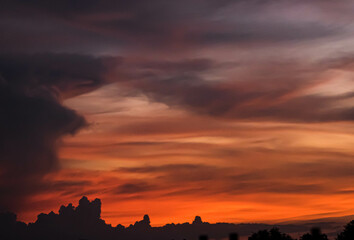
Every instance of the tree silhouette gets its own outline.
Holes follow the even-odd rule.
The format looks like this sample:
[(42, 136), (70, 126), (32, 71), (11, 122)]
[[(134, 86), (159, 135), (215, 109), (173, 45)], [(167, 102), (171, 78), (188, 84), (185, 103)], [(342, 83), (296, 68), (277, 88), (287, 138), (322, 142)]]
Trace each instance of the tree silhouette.
[(200, 216), (196, 216), (193, 222), (191, 223), (194, 224), (202, 224), (203, 223), (201, 217)]
[(239, 238), (237, 233), (230, 233), (229, 236), (229, 240), (238, 240)]
[(338, 235), (337, 240), (353, 240), (354, 238), (354, 220), (352, 221), (346, 225), (343, 231), (339, 234)]
[[(254, 233), (247, 239), (252, 240), (294, 240), (287, 234), (281, 233), (278, 228), (273, 228), (269, 230), (257, 231), (260, 229), (266, 229), (271, 226), (263, 224), (249, 224), (213, 223), (203, 222), (200, 216), (196, 216), (192, 223), (173, 223), (158, 227), (151, 226), (149, 216), (145, 215), (142, 219), (127, 227), (120, 224), (114, 227), (106, 223), (101, 217), (101, 202), (98, 198), (90, 202), (87, 197), (82, 197), (77, 207), (70, 204), (65, 206), (61, 206), (58, 213), (52, 212), (46, 214), (42, 213), (38, 215), (37, 220), (33, 223), (28, 224), (18, 221), (15, 214), (8, 212), (0, 213), (0, 240), (90, 240), (112, 240), (121, 239), (128, 240), (185, 239), (197, 239), (201, 240), (216, 239), (227, 239), (229, 233), (229, 240), (238, 240), (238, 234), (242, 237), (249, 235), (253, 230)], [(346, 225), (342, 233), (339, 234), (337, 240), (353, 240), (354, 220)], [(321, 233), (320, 229), (312, 229), (310, 233), (305, 234), (300, 240), (328, 240), (326, 235)], [(292, 225), (281, 225), (282, 229), (288, 229), (289, 233), (303, 232), (306, 225), (299, 227)]]
[(208, 240), (208, 236), (206, 235), (200, 235), (199, 238), (199, 240)]
[(135, 222), (136, 223), (132, 226), (136, 229), (142, 230), (151, 228), (150, 221), (150, 219), (148, 215), (144, 215), (143, 220)]
[(301, 240), (328, 240), (327, 236), (326, 234), (322, 234), (320, 228), (312, 228), (311, 231), (311, 233), (307, 233), (303, 235), (300, 239)]
[(292, 238), (288, 235), (280, 232), (278, 228), (272, 228), (270, 231), (266, 230), (261, 230), (256, 233), (252, 234), (248, 239), (249, 240), (293, 240), (293, 238)]

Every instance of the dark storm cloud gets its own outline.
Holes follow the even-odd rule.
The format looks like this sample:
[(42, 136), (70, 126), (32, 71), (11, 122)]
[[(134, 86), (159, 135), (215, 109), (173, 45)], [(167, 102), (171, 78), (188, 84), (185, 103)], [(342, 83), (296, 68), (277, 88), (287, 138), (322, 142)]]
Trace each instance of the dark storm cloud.
[[(0, 41), (3, 51), (30, 51), (61, 50), (75, 52), (95, 52), (115, 50), (147, 50), (153, 47), (158, 51), (178, 49), (194, 49), (204, 45), (216, 44), (269, 43), (304, 41), (338, 35), (345, 31), (341, 26), (331, 26), (322, 21), (312, 21), (296, 23), (292, 20), (282, 20), (283, 15), (279, 14), (286, 11), (286, 7), (291, 7), (307, 3), (301, 0), (296, 4), (289, 2), (277, 4), (273, 1), (217, 1), (211, 0), (205, 1), (197, 0), (192, 2), (186, 1), (165, 1), (159, 0), (146, 2), (141, 0), (131, 1), (101, 1), (91, 0), (84, 1), (5, 1), (1, 10), (3, 23), (0, 27), (4, 35)], [(327, 15), (329, 6), (317, 9)], [(257, 17), (268, 13), (265, 18)], [(272, 15), (280, 17), (274, 19)]]
[(70, 96), (94, 90), (101, 86), (105, 83), (104, 76), (108, 71), (109, 68), (114, 66), (112, 62), (118, 62), (122, 60), (118, 58), (101, 58), (84, 55), (72, 54), (59, 54), (47, 53), (45, 54), (32, 54), (0, 55), (0, 74), (4, 80), (8, 82), (8, 87), (13, 88), (32, 91), (34, 89), (42, 86), (55, 88), (62, 93)]
[(61, 105), (60, 95), (73, 95), (92, 90), (100, 86), (103, 82), (104, 69), (102, 60), (84, 56), (70, 55), (43, 54), (30, 56), (26, 55), (16, 55), (0, 56), (0, 73), (1, 77), (0, 92), (0, 156), (0, 164), (1, 168), (0, 177), (1, 181), (0, 188), (0, 209), (10, 208), (14, 209), (18, 207), (18, 202), (28, 195), (43, 189), (42, 177), (58, 168), (57, 147), (62, 136), (75, 134), (78, 130), (87, 125), (86, 120), (75, 111)]
[(0, 136), (1, 170), (1, 196), (0, 207), (10, 207), (6, 204), (16, 204), (16, 200), (29, 192), (33, 191), (42, 176), (47, 173), (54, 170), (58, 167), (57, 156), (56, 152), (58, 141), (63, 135), (70, 134), (74, 134), (82, 127), (86, 125), (84, 118), (80, 116), (74, 111), (64, 107), (53, 97), (47, 97), (46, 94), (50, 96), (50, 92), (46, 92), (37, 96), (29, 95), (22, 93), (7, 87), (1, 86), (0, 109), (1, 115), (0, 126), (1, 138)]

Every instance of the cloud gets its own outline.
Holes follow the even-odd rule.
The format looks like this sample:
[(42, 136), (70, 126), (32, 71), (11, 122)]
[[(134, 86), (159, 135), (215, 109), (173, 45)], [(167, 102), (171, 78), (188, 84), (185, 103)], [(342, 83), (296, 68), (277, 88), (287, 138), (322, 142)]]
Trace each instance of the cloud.
[(88, 124), (86, 120), (75, 111), (61, 105), (60, 97), (66, 94), (70, 96), (97, 88), (103, 83), (103, 65), (98, 59), (76, 55), (69, 55), (43, 54), (30, 56), (25, 55), (9, 56), (0, 56), (0, 72), (2, 79), (0, 86), (0, 130), (0, 152), (1, 156), (0, 163), (1, 168), (0, 177), (1, 181), (0, 188), (0, 209), (10, 209), (17, 210), (24, 198), (30, 194), (33, 194), (42, 188), (42, 178), (48, 173), (57, 170), (59, 166), (57, 152), (61, 137), (68, 135), (73, 135)]
[[(137, 0), (128, 3), (124, 1), (53, 1), (49, 4), (45, 1), (33, 1), (24, 3), (20, 1), (7, 1), (1, 11), (4, 25), (0, 26), (6, 35), (0, 40), (3, 50), (16, 52), (20, 49), (25, 51), (57, 49), (62, 51), (97, 52), (115, 50), (147, 50), (152, 48), (158, 51), (169, 50), (177, 47), (183, 51), (218, 44), (269, 44), (288, 43), (313, 40), (335, 36), (345, 33), (345, 24), (332, 26), (330, 23), (334, 18), (331, 4), (309, 3), (305, 1), (275, 3), (274, 1), (218, 1), (212, 0), (204, 1), (196, 0), (191, 5), (188, 1), (168, 2), (159, 0), (151, 1), (148, 5), (145, 1)], [(305, 18), (294, 18), (295, 10), (304, 12)], [(348, 2), (335, 5), (344, 9)], [(43, 35), (39, 29), (49, 32), (48, 36)], [(309, 14), (312, 10), (316, 14)], [(35, 42), (30, 36), (34, 36)]]
[[(169, 164), (157, 166), (148, 166), (128, 168), (121, 168), (114, 170), (120, 174), (133, 173), (144, 177), (146, 185), (154, 185), (153, 190), (161, 193), (164, 196), (214, 196), (220, 194), (234, 196), (265, 193), (278, 194), (333, 194), (338, 193), (338, 186), (322, 181), (329, 176), (335, 182), (339, 179), (346, 178), (344, 179), (353, 178), (351, 171), (353, 167), (351, 163), (347, 163), (342, 166), (336, 165), (334, 161), (324, 161), (315, 163), (297, 163), (277, 164), (270, 164), (270, 166), (257, 169), (245, 166), (241, 167), (220, 166), (200, 164)], [(131, 190), (138, 193), (143, 189), (146, 192), (150, 192), (151, 188), (138, 188), (133, 184)], [(287, 170), (291, 168), (291, 173)], [(345, 189), (346, 185), (341, 187)], [(307, 181), (311, 178), (311, 182)], [(346, 193), (351, 194), (351, 191)]]
[(16, 198), (21, 198), (21, 195), (31, 192), (31, 185), (36, 184), (43, 175), (58, 168), (57, 155), (56, 150), (58, 145), (58, 141), (63, 135), (70, 134), (74, 134), (81, 128), (86, 125), (86, 121), (74, 111), (62, 106), (52, 98), (33, 96), (15, 92), (9, 88), (3, 87), (0, 91), (1, 92), (0, 103), (1, 113), (0, 128), (2, 133), (0, 139), (1, 146), (0, 150), (2, 158), (0, 162), (2, 170), (1, 173), (1, 206), (9, 204), (16, 204)]
[(219, 25), (213, 29), (209, 29), (203, 32), (195, 33), (189, 33), (186, 38), (189, 39), (196, 44), (207, 45), (221, 44), (248, 45), (252, 44), (252, 45), (256, 46), (260, 44), (265, 45), (296, 42), (310, 40), (314, 40), (332, 36), (337, 33), (341, 33), (339, 29), (333, 28), (319, 24), (309, 23), (308, 24), (288, 22), (270, 22), (264, 21), (254, 22), (254, 20), (245, 21), (247, 22), (242, 21), (230, 23), (228, 27), (224, 25), (221, 29)]
[(16, 54), (0, 55), (0, 73), (2, 77), (7, 83), (9, 87), (17, 88), (26, 91), (43, 86), (48, 88), (53, 87), (66, 97), (84, 93), (96, 89), (106, 83), (105, 74), (121, 60), (120, 58), (100, 58), (87, 55), (71, 54), (40, 53), (42, 54)]
[(151, 191), (153, 188), (154, 187), (144, 182), (139, 182), (141, 183), (126, 183), (119, 186), (118, 187), (114, 193), (117, 194), (129, 194), (142, 193), (147, 191)]
[[(141, 92), (154, 101), (162, 102), (170, 106), (182, 107), (196, 113), (229, 119), (252, 120), (258, 121), (269, 120), (292, 122), (314, 122), (353, 121), (353, 106), (335, 107), (339, 100), (348, 101), (352, 95), (332, 97), (301, 93), (315, 84), (320, 74), (330, 69), (331, 66), (300, 60), (286, 60), (286, 56), (279, 52), (278, 59), (260, 63), (256, 61), (230, 65), (230, 59), (210, 58), (189, 58), (191, 48), (193, 56), (202, 54), (206, 45), (236, 43), (254, 43), (261, 48), (268, 42), (276, 45), (280, 42), (304, 41), (336, 36), (345, 31), (345, 25), (341, 22), (333, 26), (333, 13), (328, 4), (310, 4), (303, 1), (296, 3), (286, 2), (279, 4), (269, 1), (262, 3), (258, 1), (197, 1), (187, 9), (184, 3), (157, 1), (148, 4), (141, 0), (130, 3), (123, 1), (110, 1), (103, 3), (95, 1), (90, 1), (83, 4), (79, 1), (55, 1), (49, 4), (44, 1), (37, 1), (20, 5), (26, 12), (19, 21), (13, 12), (19, 2), (7, 2), (8, 8), (3, 9), (4, 19), (8, 22), (3, 27), (16, 32), (16, 20), (24, 24), (36, 20), (24, 20), (36, 13), (49, 21), (32, 25), (33, 29), (48, 28), (60, 40), (62, 32), (69, 43), (80, 43), (76, 52), (89, 52), (96, 55), (102, 51), (89, 41), (101, 43), (106, 52), (122, 52), (129, 61), (121, 65), (125, 79), (117, 75), (114, 80), (130, 90), (130, 94)], [(102, 81), (102, 75), (107, 73), (107, 68), (114, 72), (117, 64), (122, 62), (122, 58), (98, 57), (75, 54), (36, 54), (25, 56), (6, 56), (0, 59), (4, 78), (36, 80), (35, 84), (53, 85), (68, 96), (73, 96), (93, 90), (108, 82)], [(17, 36), (14, 32), (2, 46), (15, 44), (10, 49), (16, 49), (23, 36), (29, 34), (21, 28), (16, 41), (8, 41)], [(156, 56), (147, 55), (147, 60), (134, 62), (134, 54), (144, 55), (154, 46)], [(304, 18), (294, 18), (295, 12), (309, 8), (309, 12), (304, 12)], [(177, 57), (171, 57), (170, 49), (182, 49)], [(50, 50), (62, 51), (67, 49), (59, 43)], [(93, 51), (79, 50), (85, 44), (92, 47)], [(43, 41), (50, 45), (56, 41), (56, 37)], [(246, 69), (245, 73), (236, 72), (237, 68)], [(228, 71), (236, 71), (230, 78)], [(116, 43), (107, 43), (107, 38)], [(46, 48), (36, 50), (42, 53)], [(27, 42), (29, 50), (32, 45)], [(239, 62), (246, 60), (240, 57)], [(237, 51), (234, 47), (229, 51)]]
[[(181, 65), (168, 63), (159, 65), (158, 70), (147, 72), (143, 69), (137, 69), (137, 80), (125, 82), (123, 86), (141, 91), (153, 100), (161, 102), (171, 106), (179, 106), (201, 114), (230, 119), (256, 120), (270, 120), (290, 122), (314, 122), (353, 121), (353, 106), (339, 107), (334, 107), (339, 100), (348, 100), (352, 98), (352, 94), (328, 96), (313, 94), (306, 94), (306, 90), (317, 84), (321, 84), (320, 73), (331, 69), (313, 63), (312, 68), (305, 67), (296, 61), (287, 63), (272, 63), (264, 64), (260, 70), (255, 66), (248, 67), (248, 75), (244, 78), (220, 81), (211, 81), (204, 78), (202, 74), (208, 71), (216, 71), (217, 67), (212, 67), (210, 64), (208, 68), (190, 65), (194, 69), (181, 70)], [(213, 66), (218, 66), (214, 62)]]

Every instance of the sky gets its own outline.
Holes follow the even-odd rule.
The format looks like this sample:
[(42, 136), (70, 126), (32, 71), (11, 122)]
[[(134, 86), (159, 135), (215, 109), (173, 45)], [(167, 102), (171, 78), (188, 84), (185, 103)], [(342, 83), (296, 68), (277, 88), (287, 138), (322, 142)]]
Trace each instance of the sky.
[(325, 0), (304, 1), (244, 0), (116, 1), (78, 0), (29, 1), (3, 0), (0, 12), (0, 143), (0, 210), (15, 211), (21, 221), (31, 222), (42, 212), (57, 211), (62, 204), (75, 203), (83, 196), (102, 199), (102, 217), (107, 223), (129, 225), (148, 213), (153, 227), (173, 222), (191, 222), (197, 214), (209, 222), (275, 222), (344, 216), (354, 214), (354, 17), (354, 2), (350, 0), (333, 1)]

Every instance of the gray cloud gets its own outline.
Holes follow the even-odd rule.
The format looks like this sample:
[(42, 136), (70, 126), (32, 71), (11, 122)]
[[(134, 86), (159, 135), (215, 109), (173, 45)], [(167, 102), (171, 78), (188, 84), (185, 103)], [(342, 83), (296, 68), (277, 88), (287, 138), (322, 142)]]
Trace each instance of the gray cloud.
[[(139, 0), (133, 1), (53, 1), (49, 2), (37, 0), (28, 2), (18, 1), (5, 1), (2, 10), (2, 23), (0, 27), (5, 34), (0, 43), (4, 51), (44, 51), (49, 50), (83, 52), (96, 52), (113, 50), (140, 49), (153, 48), (159, 51), (174, 48), (180, 46), (179, 49), (192, 49), (200, 47), (201, 45), (254, 43), (259, 44), (276, 44), (283, 42), (305, 41), (334, 36), (345, 33), (345, 25), (341, 24), (333, 26), (315, 16), (307, 20), (298, 19), (299, 23), (284, 17), (289, 9), (309, 5), (330, 20), (334, 18), (330, 5), (321, 4), (318, 0), (310, 4), (306, 1), (298, 1), (294, 3), (288, 1), (278, 4), (273, 1), (228, 1), (217, 1), (213, 0), (203, 1), (198, 0), (191, 3), (187, 1), (169, 2), (159, 0), (147, 2)], [(43, 35), (41, 31), (46, 31), (51, 34)], [(349, 3), (343, 2), (338, 5), (343, 6)], [(262, 14), (266, 18), (259, 18)]]
[[(158, 70), (154, 69), (150, 71), (138, 68), (136, 76), (137, 80), (124, 83), (127, 87), (141, 91), (153, 100), (162, 102), (174, 106), (181, 106), (194, 112), (231, 119), (270, 120), (276, 120), (292, 122), (314, 122), (353, 121), (353, 107), (332, 108), (340, 100), (347, 100), (352, 98), (352, 93), (342, 95), (330, 96), (311, 94), (298, 94), (291, 97), (285, 97), (302, 91), (318, 83), (315, 79), (324, 71), (332, 69), (328, 66), (314, 65), (305, 69), (295, 61), (291, 64), (266, 65), (260, 70), (250, 68), (250, 75), (245, 79), (237, 79), (233, 81), (206, 81), (201, 74), (207, 71), (216, 70), (217, 63), (207, 69), (198, 65), (182, 71), (183, 65), (168, 63), (164, 64), (160, 63)], [(264, 75), (268, 76), (263, 81)], [(175, 72), (171, 69), (175, 67)]]
[(0, 72), (2, 79), (0, 86), (0, 133), (0, 151), (1, 155), (0, 164), (1, 168), (0, 177), (1, 181), (0, 188), (0, 209), (10, 209), (15, 210), (28, 195), (43, 189), (42, 179), (46, 174), (57, 170), (59, 166), (57, 154), (57, 149), (62, 137), (69, 134), (73, 135), (87, 124), (86, 120), (74, 111), (61, 105), (60, 96), (66, 94), (70, 96), (93, 90), (103, 84), (103, 64), (98, 59), (76, 55), (69, 55), (44, 54), (31, 56), (25, 55), (18, 55), (0, 56)]
[(118, 58), (100, 58), (86, 55), (72, 54), (65, 54), (43, 53), (41, 54), (16, 54), (0, 55), (0, 73), (2, 77), (7, 83), (9, 87), (20, 89), (26, 91), (33, 91), (34, 88), (45, 87), (52, 87), (57, 89), (61, 94), (65, 94), (69, 96), (73, 96), (97, 89), (105, 83), (104, 75), (122, 59)]
[(2, 156), (0, 162), (2, 170), (0, 176), (1, 180), (0, 189), (1, 199), (0, 203), (1, 209), (6, 208), (14, 208), (18, 201), (37, 188), (42, 176), (58, 168), (57, 150), (58, 142), (63, 135), (74, 134), (81, 128), (86, 125), (86, 121), (74, 111), (62, 106), (52, 98), (40, 96), (30, 96), (21, 93), (17, 93), (10, 89), (5, 87), (0, 89), (1, 95), (0, 101), (1, 111), (0, 130), (2, 134), (0, 138), (0, 151)]

